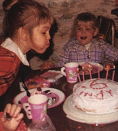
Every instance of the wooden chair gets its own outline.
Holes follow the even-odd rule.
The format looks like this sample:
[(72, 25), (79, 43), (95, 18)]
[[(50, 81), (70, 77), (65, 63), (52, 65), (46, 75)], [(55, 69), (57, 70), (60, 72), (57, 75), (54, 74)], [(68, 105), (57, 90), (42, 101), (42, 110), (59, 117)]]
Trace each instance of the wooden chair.
[(111, 19), (100, 15), (100, 16), (97, 17), (97, 19), (100, 25), (99, 30), (99, 34), (105, 35), (104, 36), (106, 41), (113, 46), (114, 46), (115, 36), (115, 24), (113, 20)]

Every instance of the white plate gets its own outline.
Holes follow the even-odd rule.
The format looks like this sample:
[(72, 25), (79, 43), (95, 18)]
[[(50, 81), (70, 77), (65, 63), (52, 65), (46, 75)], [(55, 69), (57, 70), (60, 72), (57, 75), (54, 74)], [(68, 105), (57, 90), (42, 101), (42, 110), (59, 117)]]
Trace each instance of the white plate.
[(65, 101), (63, 107), (64, 112), (66, 113), (68, 118), (78, 122), (86, 123), (91, 124), (104, 124), (111, 123), (117, 121), (118, 121), (118, 111), (112, 113), (106, 114), (88, 114), (85, 112), (76, 108), (77, 107), (73, 106), (72, 101), (72, 95), (70, 95)]
[[(103, 66), (101, 64), (93, 62), (88, 62), (89, 63), (92, 65), (97, 67), (98, 68), (99, 66), (99, 71), (102, 71), (103, 70)], [(81, 66), (87, 62), (85, 62), (79, 62), (80, 67)], [(91, 73), (93, 74), (98, 73), (98, 69), (97, 71)], [(81, 75), (82, 75), (81, 71), (80, 74)], [(84, 74), (87, 75), (89, 74)]]
[[(48, 106), (48, 108), (52, 108), (59, 105), (60, 104), (65, 100), (65, 94), (61, 91), (57, 89), (53, 88), (42, 88), (42, 92), (46, 90), (50, 90), (51, 92), (51, 94), (45, 95), (49, 98), (50, 97), (56, 97), (56, 100), (54, 104), (50, 106)], [(21, 93), (16, 96), (13, 101), (14, 103), (22, 107), (22, 103), (23, 103), (27, 102), (28, 96), (27, 96), (25, 91)], [(29, 92), (32, 93), (33, 93), (34, 90), (37, 90), (35, 89), (30, 89)], [(21, 103), (19, 103), (20, 100)]]

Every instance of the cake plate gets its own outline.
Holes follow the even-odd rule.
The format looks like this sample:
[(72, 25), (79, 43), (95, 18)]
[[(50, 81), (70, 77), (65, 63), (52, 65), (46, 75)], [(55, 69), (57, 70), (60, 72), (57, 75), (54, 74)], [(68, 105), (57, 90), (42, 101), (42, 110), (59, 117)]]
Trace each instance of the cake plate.
[(75, 121), (89, 124), (104, 124), (111, 123), (117, 121), (118, 121), (118, 111), (110, 113), (104, 114), (92, 114), (86, 113), (86, 112), (76, 108), (77, 107), (73, 106), (72, 101), (72, 95), (70, 95), (65, 101), (63, 107), (63, 109), (66, 114), (67, 118), (68, 118)]

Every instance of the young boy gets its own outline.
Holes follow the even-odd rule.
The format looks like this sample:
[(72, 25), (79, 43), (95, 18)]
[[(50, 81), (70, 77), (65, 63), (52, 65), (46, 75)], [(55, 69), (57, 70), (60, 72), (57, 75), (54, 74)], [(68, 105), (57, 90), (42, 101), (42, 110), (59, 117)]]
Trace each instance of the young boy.
[(93, 14), (87, 13), (86, 12), (84, 13), (78, 14), (75, 20), (74, 21), (73, 30), (72, 28), (71, 38), (65, 45), (63, 49), (63, 51), (59, 57), (58, 63), (55, 65), (60, 67), (64, 66), (65, 63), (72, 62), (94, 62), (103, 64), (105, 59), (106, 58), (110, 60), (111, 61), (117, 61), (118, 59), (118, 49), (115, 48), (108, 43), (104, 41), (104, 40), (97, 37), (98, 35), (99, 29), (99, 25), (96, 18)]

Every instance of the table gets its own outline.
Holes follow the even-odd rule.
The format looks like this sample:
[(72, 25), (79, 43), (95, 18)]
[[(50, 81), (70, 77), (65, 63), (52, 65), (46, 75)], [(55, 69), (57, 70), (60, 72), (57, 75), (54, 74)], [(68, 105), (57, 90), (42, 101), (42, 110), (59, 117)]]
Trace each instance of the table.
[[(57, 131), (118, 131), (118, 121), (113, 123), (103, 125), (99, 125), (97, 126), (93, 124), (88, 124), (84, 123), (76, 122), (67, 118), (66, 115), (63, 110), (63, 103), (53, 108), (50, 109), (49, 108), (47, 112), (49, 116)], [(8, 103), (13, 103), (13, 99), (16, 95), (20, 93), (19, 84), (19, 83), (21, 80), (21, 78), (22, 70), (20, 70), (16, 79), (8, 90), (6, 94), (6, 98), (4, 102), (4, 106)], [(57, 84), (52, 84), (51, 87), (54, 88), (61, 90), (65, 95), (67, 97), (72, 94), (73, 88), (73, 87), (75, 83), (73, 84), (67, 82), (65, 76), (61, 77), (63, 78), (60, 78)], [(29, 78), (33, 78), (34, 76), (38, 74), (38, 75), (45, 72), (47, 70), (40, 72), (42, 71), (38, 70), (34, 71), (29, 68), (24, 66), (23, 68), (25, 68), (25, 76), (26, 74), (25, 80), (28, 80)], [(24, 119), (24, 120), (27, 126), (30, 122), (30, 120), (28, 120), (24, 111), (24, 110), (21, 111), (25, 114)], [(103, 70), (100, 74), (101, 78), (105, 78), (106, 74), (107, 73)], [(117, 77), (118, 72), (117, 67), (116, 65), (115, 81), (118, 81), (118, 75)], [(109, 79), (111, 79), (112, 71), (109, 71)], [(96, 77), (97, 74), (95, 74), (91, 76), (94, 77)], [(85, 79), (88, 79), (89, 77), (90, 76), (86, 76)], [(58, 68), (57, 70), (59, 70)]]

